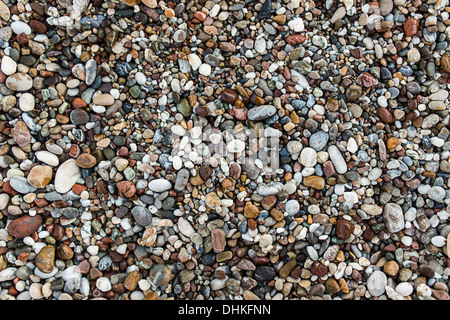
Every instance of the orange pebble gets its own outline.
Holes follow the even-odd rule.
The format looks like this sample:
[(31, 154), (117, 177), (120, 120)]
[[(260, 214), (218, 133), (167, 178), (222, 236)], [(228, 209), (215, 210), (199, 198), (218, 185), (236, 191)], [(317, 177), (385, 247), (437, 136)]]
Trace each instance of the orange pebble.
[(86, 102), (83, 99), (79, 98), (75, 98), (72, 102), (72, 106), (75, 108), (86, 108), (87, 106)]

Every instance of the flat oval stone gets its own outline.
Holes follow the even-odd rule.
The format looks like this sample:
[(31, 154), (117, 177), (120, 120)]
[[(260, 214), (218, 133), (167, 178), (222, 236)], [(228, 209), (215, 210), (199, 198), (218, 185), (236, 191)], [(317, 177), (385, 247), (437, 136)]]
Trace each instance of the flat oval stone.
[(14, 220), (8, 224), (8, 233), (12, 236), (16, 238), (23, 238), (31, 234), (35, 231), (41, 226), (42, 222), (42, 217), (38, 215), (34, 216), (25, 215)]
[(417, 19), (413, 18), (408, 18), (404, 24), (404, 31), (406, 36), (409, 37), (413, 36), (414, 35), (418, 32), (419, 26), (419, 22)]
[(150, 181), (148, 185), (149, 189), (153, 191), (154, 192), (160, 193), (171, 189), (172, 188), (172, 184), (167, 180), (165, 179), (157, 179)]
[(22, 194), (24, 194), (31, 193), (36, 191), (36, 187), (32, 186), (25, 177), (21, 176), (15, 176), (10, 179), (10, 184), (13, 189)]
[(317, 190), (322, 190), (325, 186), (325, 179), (319, 176), (318, 176), (312, 175), (314, 176), (309, 176), (304, 179), (303, 184), (308, 187), (311, 187)]
[(26, 91), (32, 88), (33, 84), (33, 80), (28, 74), (22, 73), (15, 73), (7, 78), (5, 83), (8, 88), (14, 91)]
[(10, 24), (12, 31), (18, 35), (22, 33), (24, 33), (27, 35), (31, 34), (32, 30), (30, 26), (24, 22), (20, 21), (15, 21)]
[(18, 121), (15, 125), (13, 129), (11, 130), (11, 134), (14, 141), (22, 148), (28, 146), (31, 142), (32, 137), (31, 136), (30, 132), (26, 123), (22, 121)]
[(146, 208), (142, 206), (137, 206), (133, 208), (132, 211), (133, 216), (137, 223), (143, 226), (146, 226), (150, 224), (152, 220), (152, 216), (150, 211)]
[(276, 109), (274, 106), (270, 105), (260, 105), (262, 106), (255, 107), (249, 110), (247, 114), (247, 116), (249, 120), (258, 121), (266, 119), (270, 117), (276, 113)]
[(347, 171), (347, 165), (341, 153), (337, 147), (333, 145), (331, 145), (327, 150), (329, 154), (331, 160), (337, 172), (341, 174), (345, 174)]
[(89, 122), (89, 115), (85, 110), (81, 109), (74, 109), (70, 114), (70, 119), (73, 124), (78, 125), (83, 125)]
[(94, 97), (93, 102), (94, 104), (102, 106), (109, 106), (113, 104), (115, 100), (113, 96), (110, 94), (101, 94), (99, 95)]
[(59, 161), (58, 157), (54, 154), (48, 151), (40, 151), (35, 153), (36, 157), (39, 161), (40, 161), (48, 165), (53, 166), (57, 166), (59, 165)]
[(329, 137), (329, 135), (327, 132), (321, 131), (317, 131), (310, 136), (309, 141), (309, 146), (315, 150), (315, 151), (319, 151), (323, 149), (326, 145), (328, 141)]
[(76, 163), (79, 167), (84, 168), (91, 168), (94, 166), (95, 166), (97, 160), (96, 159), (93, 155), (85, 153), (82, 154), (77, 157), (76, 162)]
[(235, 103), (238, 98), (238, 95), (234, 90), (227, 88), (222, 92), (221, 96), (222, 100), (226, 103), (232, 104)]
[(8, 56), (3, 56), (3, 57), (1, 61), (1, 71), (6, 75), (11, 75), (15, 73), (17, 68), (17, 63), (12, 59)]
[(61, 164), (57, 171), (55, 175), (55, 190), (60, 193), (65, 193), (71, 190), (71, 189), (77, 181), (79, 179), (82, 177), (80, 168), (78, 166), (75, 159), (70, 159)]

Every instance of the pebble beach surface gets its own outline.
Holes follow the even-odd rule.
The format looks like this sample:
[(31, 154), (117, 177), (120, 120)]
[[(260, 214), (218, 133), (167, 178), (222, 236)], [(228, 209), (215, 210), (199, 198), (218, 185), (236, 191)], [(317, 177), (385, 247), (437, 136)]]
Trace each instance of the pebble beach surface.
[[(254, 0), (236, 1), (214, 0), (48, 0), (0, 0), (0, 299), (5, 300), (415, 300), (449, 300), (450, 250), (450, 157), (449, 104), (450, 64), (450, 5), (448, 0), (318, 0)], [(265, 146), (269, 141), (278, 141), (275, 150)]]

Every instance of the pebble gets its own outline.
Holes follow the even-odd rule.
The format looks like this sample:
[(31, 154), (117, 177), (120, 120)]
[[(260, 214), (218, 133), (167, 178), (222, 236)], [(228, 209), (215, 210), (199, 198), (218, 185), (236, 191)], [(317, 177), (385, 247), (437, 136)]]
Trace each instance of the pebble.
[(154, 192), (160, 193), (168, 190), (172, 188), (172, 184), (168, 181), (165, 179), (156, 179), (149, 182), (148, 187)]
[(248, 119), (254, 121), (258, 121), (266, 119), (270, 117), (276, 113), (276, 110), (274, 106), (270, 105), (263, 105), (261, 106), (255, 107), (249, 110), (247, 115)]
[(341, 153), (337, 147), (333, 145), (330, 145), (327, 150), (330, 157), (330, 159), (333, 163), (334, 167), (338, 173), (339, 173), (343, 174), (347, 172), (347, 165)]
[(367, 281), (367, 288), (369, 292), (372, 296), (378, 297), (382, 295), (385, 291), (385, 288), (388, 282), (387, 283), (387, 278), (385, 274), (381, 271), (375, 271), (373, 272), (372, 272)]
[(422, 1), (382, 0), (370, 3), (324, 1), (321, 5), (296, 0), (285, 2), (162, 2), (147, 0), (53, 2), (44, 6), (37, 2), (0, 1), (0, 109), (0, 177), (0, 298), (22, 300), (88, 300), (93, 299), (128, 300), (447, 300), (449, 236), (448, 220), (449, 176), (448, 86), (450, 75), (450, 55), (448, 51), (448, 1)]
[(65, 193), (72, 189), (75, 184), (81, 177), (81, 171), (77, 164), (75, 159), (69, 159), (60, 165), (57, 170), (54, 178), (55, 190), (60, 193)]
[(18, 72), (20, 73), (15, 73), (11, 75), (7, 78), (5, 83), (8, 88), (14, 91), (26, 91), (31, 89), (33, 85), (33, 81), (31, 77), (27, 74)]
[(17, 69), (17, 63), (12, 59), (8, 56), (4, 56), (1, 60), (1, 71), (6, 75), (11, 75), (15, 73)]

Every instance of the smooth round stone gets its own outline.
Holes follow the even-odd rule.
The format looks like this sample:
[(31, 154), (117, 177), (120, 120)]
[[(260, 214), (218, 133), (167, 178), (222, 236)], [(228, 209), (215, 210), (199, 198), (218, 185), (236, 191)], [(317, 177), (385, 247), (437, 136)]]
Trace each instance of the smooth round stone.
[(205, 62), (209, 64), (214, 68), (219, 66), (220, 62), (220, 61), (216, 56), (212, 54), (209, 54), (205, 56)]
[(81, 125), (85, 124), (89, 122), (89, 115), (85, 110), (81, 109), (74, 109), (70, 114), (70, 118), (71, 122), (75, 125)]
[(35, 107), (35, 100), (34, 96), (30, 93), (23, 93), (19, 98), (19, 108), (24, 112), (32, 111)]
[(8, 194), (6, 193), (1, 193), (0, 196), (0, 210), (1, 210), (5, 209), (9, 202), (10, 198)]
[(241, 140), (231, 140), (227, 145), (227, 151), (231, 153), (239, 153), (245, 150), (245, 142)]
[(32, 30), (30, 26), (24, 22), (20, 21), (13, 21), (10, 26), (13, 32), (18, 35), (22, 33), (24, 33), (27, 35), (31, 34), (32, 32)]
[(76, 163), (79, 167), (84, 168), (91, 168), (94, 166), (95, 166), (97, 160), (96, 159), (93, 155), (85, 153), (82, 154), (77, 157), (76, 162)]
[(436, 236), (431, 239), (431, 243), (437, 247), (444, 247), (442, 246), (446, 245), (446, 238), (442, 236)]
[(75, 185), (76, 181), (82, 177), (80, 168), (77, 165), (75, 159), (70, 159), (61, 164), (57, 171), (55, 175), (55, 190), (59, 193), (65, 193), (71, 190), (71, 188)]
[(43, 294), (42, 293), (42, 284), (34, 283), (32, 283), (29, 288), (29, 293), (32, 299), (39, 300), (44, 298)]
[(358, 149), (358, 146), (356, 140), (352, 137), (350, 137), (347, 143), (347, 150), (352, 153), (356, 153)]
[(124, 171), (127, 167), (129, 163), (129, 161), (125, 159), (121, 158), (119, 159), (117, 159), (115, 163), (115, 167), (120, 171)]
[(419, 50), (417, 48), (413, 48), (411, 49), (410, 49), (407, 55), (408, 61), (414, 63), (419, 61), (421, 57)]
[(212, 68), (211, 70), (211, 65), (204, 63), (199, 67), (199, 73), (202, 75), (207, 77), (208, 76), (211, 74)]
[(306, 167), (312, 167), (316, 165), (317, 163), (317, 154), (315, 150), (311, 148), (307, 147), (303, 149), (300, 154), (300, 163)]
[(172, 133), (173, 133), (181, 137), (183, 137), (185, 135), (186, 131), (181, 125), (175, 125), (171, 127), (171, 129)]
[(36, 266), (41, 272), (46, 273), (50, 273), (53, 271), (55, 262), (55, 253), (56, 251), (54, 246), (48, 245), (50, 246), (46, 246), (41, 249), (36, 257), (36, 261), (35, 262)]
[(30, 185), (36, 188), (43, 188), (51, 181), (53, 172), (52, 168), (48, 166), (44, 166), (38, 165), (32, 168), (29, 173), (27, 177), (27, 180)]
[(430, 189), (428, 192), (428, 197), (433, 200), (438, 202), (442, 202), (445, 198), (446, 194), (446, 192), (444, 188), (437, 186), (435, 186), (431, 188)]
[(137, 223), (143, 226), (145, 226), (149, 225), (152, 221), (152, 216), (150, 211), (146, 208), (142, 206), (137, 206), (133, 208), (132, 211), (133, 216)]
[(173, 35), (173, 39), (174, 41), (179, 43), (183, 42), (186, 38), (186, 32), (183, 30), (177, 30)]
[(395, 287), (395, 291), (404, 297), (410, 296), (413, 292), (414, 288), (413, 285), (408, 282), (401, 282)]
[(374, 271), (370, 276), (367, 281), (367, 288), (369, 292), (371, 295), (376, 297), (380, 296), (385, 292), (385, 288), (387, 284), (387, 278), (385, 274), (381, 271)]
[(4, 56), (1, 61), (1, 71), (6, 75), (11, 75), (15, 73), (17, 69), (17, 63), (12, 59), (8, 56)]
[(165, 265), (159, 264), (155, 264), (150, 271), (150, 273), (148, 277), (149, 282), (153, 284), (158, 287), (161, 287), (167, 284), (173, 277), (172, 270), (171, 272), (170, 268)]
[(96, 286), (99, 290), (103, 292), (107, 292), (111, 290), (112, 286), (110, 281), (108, 278), (104, 277), (99, 277), (96, 282)]
[(296, 200), (290, 200), (286, 202), (285, 207), (286, 212), (291, 216), (292, 216), (298, 213), (300, 209), (300, 205), (298, 201)]
[(328, 141), (329, 137), (329, 135), (327, 132), (321, 131), (317, 131), (310, 136), (309, 141), (309, 146), (315, 150), (318, 151), (322, 150), (326, 145)]
[(40, 227), (42, 223), (42, 216), (38, 215), (33, 216), (25, 215), (13, 220), (13, 221), (8, 224), (8, 233), (12, 236), (16, 238), (24, 238), (30, 235)]
[(286, 147), (288, 152), (293, 155), (296, 154), (297, 154), (301, 151), (303, 146), (300, 141), (294, 140), (290, 141), (289, 141)]
[(22, 73), (15, 73), (7, 78), (5, 83), (8, 88), (14, 91), (26, 91), (32, 88), (33, 84), (33, 80), (28, 74)]
[(149, 189), (153, 191), (154, 192), (160, 193), (171, 189), (172, 187), (172, 185), (168, 180), (164, 179), (160, 178), (162, 179), (157, 179), (150, 181), (148, 185)]
[(138, 84), (141, 85), (145, 85), (147, 80), (147, 78), (145, 74), (141, 72), (137, 72), (135, 75), (135, 79)]
[(373, 168), (373, 169), (369, 171), (368, 178), (368, 179), (373, 181), (378, 179), (380, 177), (382, 173), (382, 169), (380, 168)]

